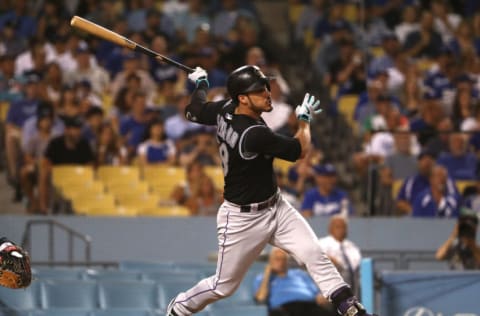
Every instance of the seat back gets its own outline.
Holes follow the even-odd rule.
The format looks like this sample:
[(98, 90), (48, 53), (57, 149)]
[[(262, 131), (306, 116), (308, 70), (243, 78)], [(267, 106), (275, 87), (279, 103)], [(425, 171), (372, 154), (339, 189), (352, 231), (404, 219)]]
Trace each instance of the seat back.
[(233, 316), (246, 316), (244, 315), (253, 316), (268, 316), (268, 311), (266, 306), (258, 305), (244, 305), (242, 306), (233, 306), (218, 308), (212, 308), (209, 312), (209, 316), (226, 316), (224, 315)]
[(45, 281), (43, 284), (43, 294), (41, 298), (42, 303), (42, 307), (47, 309), (54, 308), (65, 308), (88, 309), (94, 309), (98, 307), (97, 290), (97, 286), (96, 282), (88, 281), (58, 280), (53, 281)]
[(101, 281), (105, 280), (116, 281), (139, 281), (141, 278), (141, 273), (134, 271), (112, 270), (100, 270), (90, 269), (85, 272), (85, 278), (89, 280), (94, 280)]
[(104, 281), (99, 281), (99, 293), (100, 307), (105, 309), (110, 308), (148, 309), (153, 309), (157, 308), (157, 288), (155, 282), (143, 281), (144, 282), (136, 281)]
[(24, 289), (11, 289), (0, 286), (0, 309), (11, 310), (32, 310), (37, 308), (40, 306), (40, 302), (39, 298), (40, 294), (41, 286), (40, 282), (33, 281), (30, 286)]

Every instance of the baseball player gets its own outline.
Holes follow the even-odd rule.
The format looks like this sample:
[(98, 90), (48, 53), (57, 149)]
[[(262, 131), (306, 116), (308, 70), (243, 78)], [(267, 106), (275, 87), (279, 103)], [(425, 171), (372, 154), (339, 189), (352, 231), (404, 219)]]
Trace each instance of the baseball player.
[(284, 250), (295, 257), (298, 262), (303, 263), (323, 294), (331, 300), (340, 315), (350, 316), (369, 315), (319, 246), (316, 235), (301, 214), (284, 199), (278, 189), (272, 163), (275, 157), (291, 161), (304, 157), (310, 147), (311, 139), (309, 124), (314, 113), (318, 113), (319, 101), (307, 93), (301, 105), (297, 106), (295, 112), (299, 121), (298, 131), (292, 139), (272, 132), (261, 118), (261, 114), (272, 110), (269, 79), (255, 66), (244, 66), (232, 71), (227, 80), (227, 89), (231, 99), (208, 103), (206, 99), (209, 85), (206, 71), (199, 67), (187, 77), (197, 85), (185, 112), (187, 119), (197, 123), (217, 126), (217, 139), (225, 178), (224, 203), (220, 206), (217, 217), (217, 231), (219, 248), (216, 274), (201, 281), (190, 289), (177, 295), (170, 303), (167, 309), (167, 316), (180, 316), (191, 315), (205, 308), (208, 304), (232, 295), (239, 285), (248, 269), (268, 243)]

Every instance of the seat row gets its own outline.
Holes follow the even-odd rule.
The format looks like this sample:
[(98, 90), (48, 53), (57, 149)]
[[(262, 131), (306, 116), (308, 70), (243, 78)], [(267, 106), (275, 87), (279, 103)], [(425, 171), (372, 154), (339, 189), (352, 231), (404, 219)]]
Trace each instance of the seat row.
[[(178, 206), (173, 206), (170, 196), (175, 187), (185, 183), (185, 168), (166, 166), (148, 166), (142, 169), (135, 166), (101, 166), (96, 170), (91, 167), (74, 165), (54, 166), (52, 173), (52, 183), (59, 196), (72, 203), (73, 210), (78, 214), (89, 215), (112, 215), (133, 216), (137, 215), (158, 216), (190, 216), (188, 209)], [(216, 187), (223, 189), (223, 173), (220, 167), (206, 167), (206, 173), (213, 178)]]

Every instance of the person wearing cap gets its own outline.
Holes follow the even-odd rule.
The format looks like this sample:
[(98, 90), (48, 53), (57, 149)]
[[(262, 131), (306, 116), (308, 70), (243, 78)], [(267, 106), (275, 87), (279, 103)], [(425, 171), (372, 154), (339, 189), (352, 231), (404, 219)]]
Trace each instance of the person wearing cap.
[(65, 129), (63, 134), (52, 139), (48, 144), (40, 163), (39, 174), (39, 212), (47, 215), (49, 207), (49, 187), (52, 169), (53, 166), (66, 164), (75, 165), (93, 165), (94, 161), (94, 155), (90, 145), (86, 139), (82, 137), (82, 133), (83, 121), (81, 117), (78, 116), (74, 117), (67, 117), (64, 119)]
[(382, 35), (382, 47), (384, 54), (381, 56), (376, 57), (370, 62), (369, 69), (369, 73), (377, 73), (380, 71), (386, 70), (390, 68), (394, 68), (396, 63), (396, 59), (401, 51), (401, 47), (398, 39), (394, 32), (389, 32)]
[[(417, 158), (417, 166), (418, 170), (416, 174), (405, 179), (402, 184), (397, 196), (396, 207), (397, 212), (401, 214), (408, 215), (412, 213), (413, 205), (419, 194), (430, 187), (430, 180), (429, 180), (431, 172), (435, 164), (436, 157), (434, 152), (428, 149), (426, 149), (421, 151)], [(447, 177), (445, 184), (446, 193), (454, 195), (458, 195), (458, 191), (454, 182), (451, 178)]]
[(480, 245), (477, 245), (476, 238), (478, 227), (478, 216), (469, 209), (463, 208), (461, 213), (454, 228), (449, 236), (436, 251), (435, 258), (442, 261), (448, 261), (450, 269), (455, 270), (476, 270), (480, 269)]
[(417, 8), (412, 5), (408, 5), (403, 8), (402, 15), (402, 21), (397, 25), (396, 25), (394, 30), (397, 37), (399, 41), (403, 46), (407, 37), (409, 33), (419, 30), (419, 25), (417, 17)]
[(336, 169), (331, 163), (314, 166), (316, 187), (311, 189), (305, 193), (304, 199), (302, 203), (301, 212), (305, 217), (320, 216), (331, 216), (335, 214), (340, 214), (347, 217), (352, 212), (351, 205), (346, 192), (336, 187), (337, 182)]
[[(29, 120), (24, 126), (22, 141), (22, 150), (24, 154), (22, 166), (20, 170), (20, 181), (23, 194), (28, 198), (27, 211), (29, 213), (35, 213), (38, 209), (38, 198), (35, 193), (35, 189), (38, 179), (38, 169), (40, 161), (46, 149), (48, 144), (53, 137), (62, 133), (63, 131), (63, 122), (61, 125), (61, 131), (55, 131), (54, 122), (55, 118), (53, 108), (51, 104), (46, 102), (39, 103), (37, 110), (37, 115)], [(27, 123), (35, 124), (31, 132), (25, 131), (25, 127), (27, 127)]]

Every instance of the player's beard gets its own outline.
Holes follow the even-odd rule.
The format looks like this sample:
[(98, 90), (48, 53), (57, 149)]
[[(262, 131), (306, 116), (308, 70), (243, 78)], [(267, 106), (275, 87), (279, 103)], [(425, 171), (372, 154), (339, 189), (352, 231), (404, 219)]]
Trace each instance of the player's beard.
[(254, 102), (252, 100), (249, 96), (248, 98), (250, 105), (251, 110), (259, 114), (263, 113), (264, 112), (270, 112), (273, 110), (273, 106), (271, 97), (267, 97), (265, 101), (265, 105), (261, 106)]

